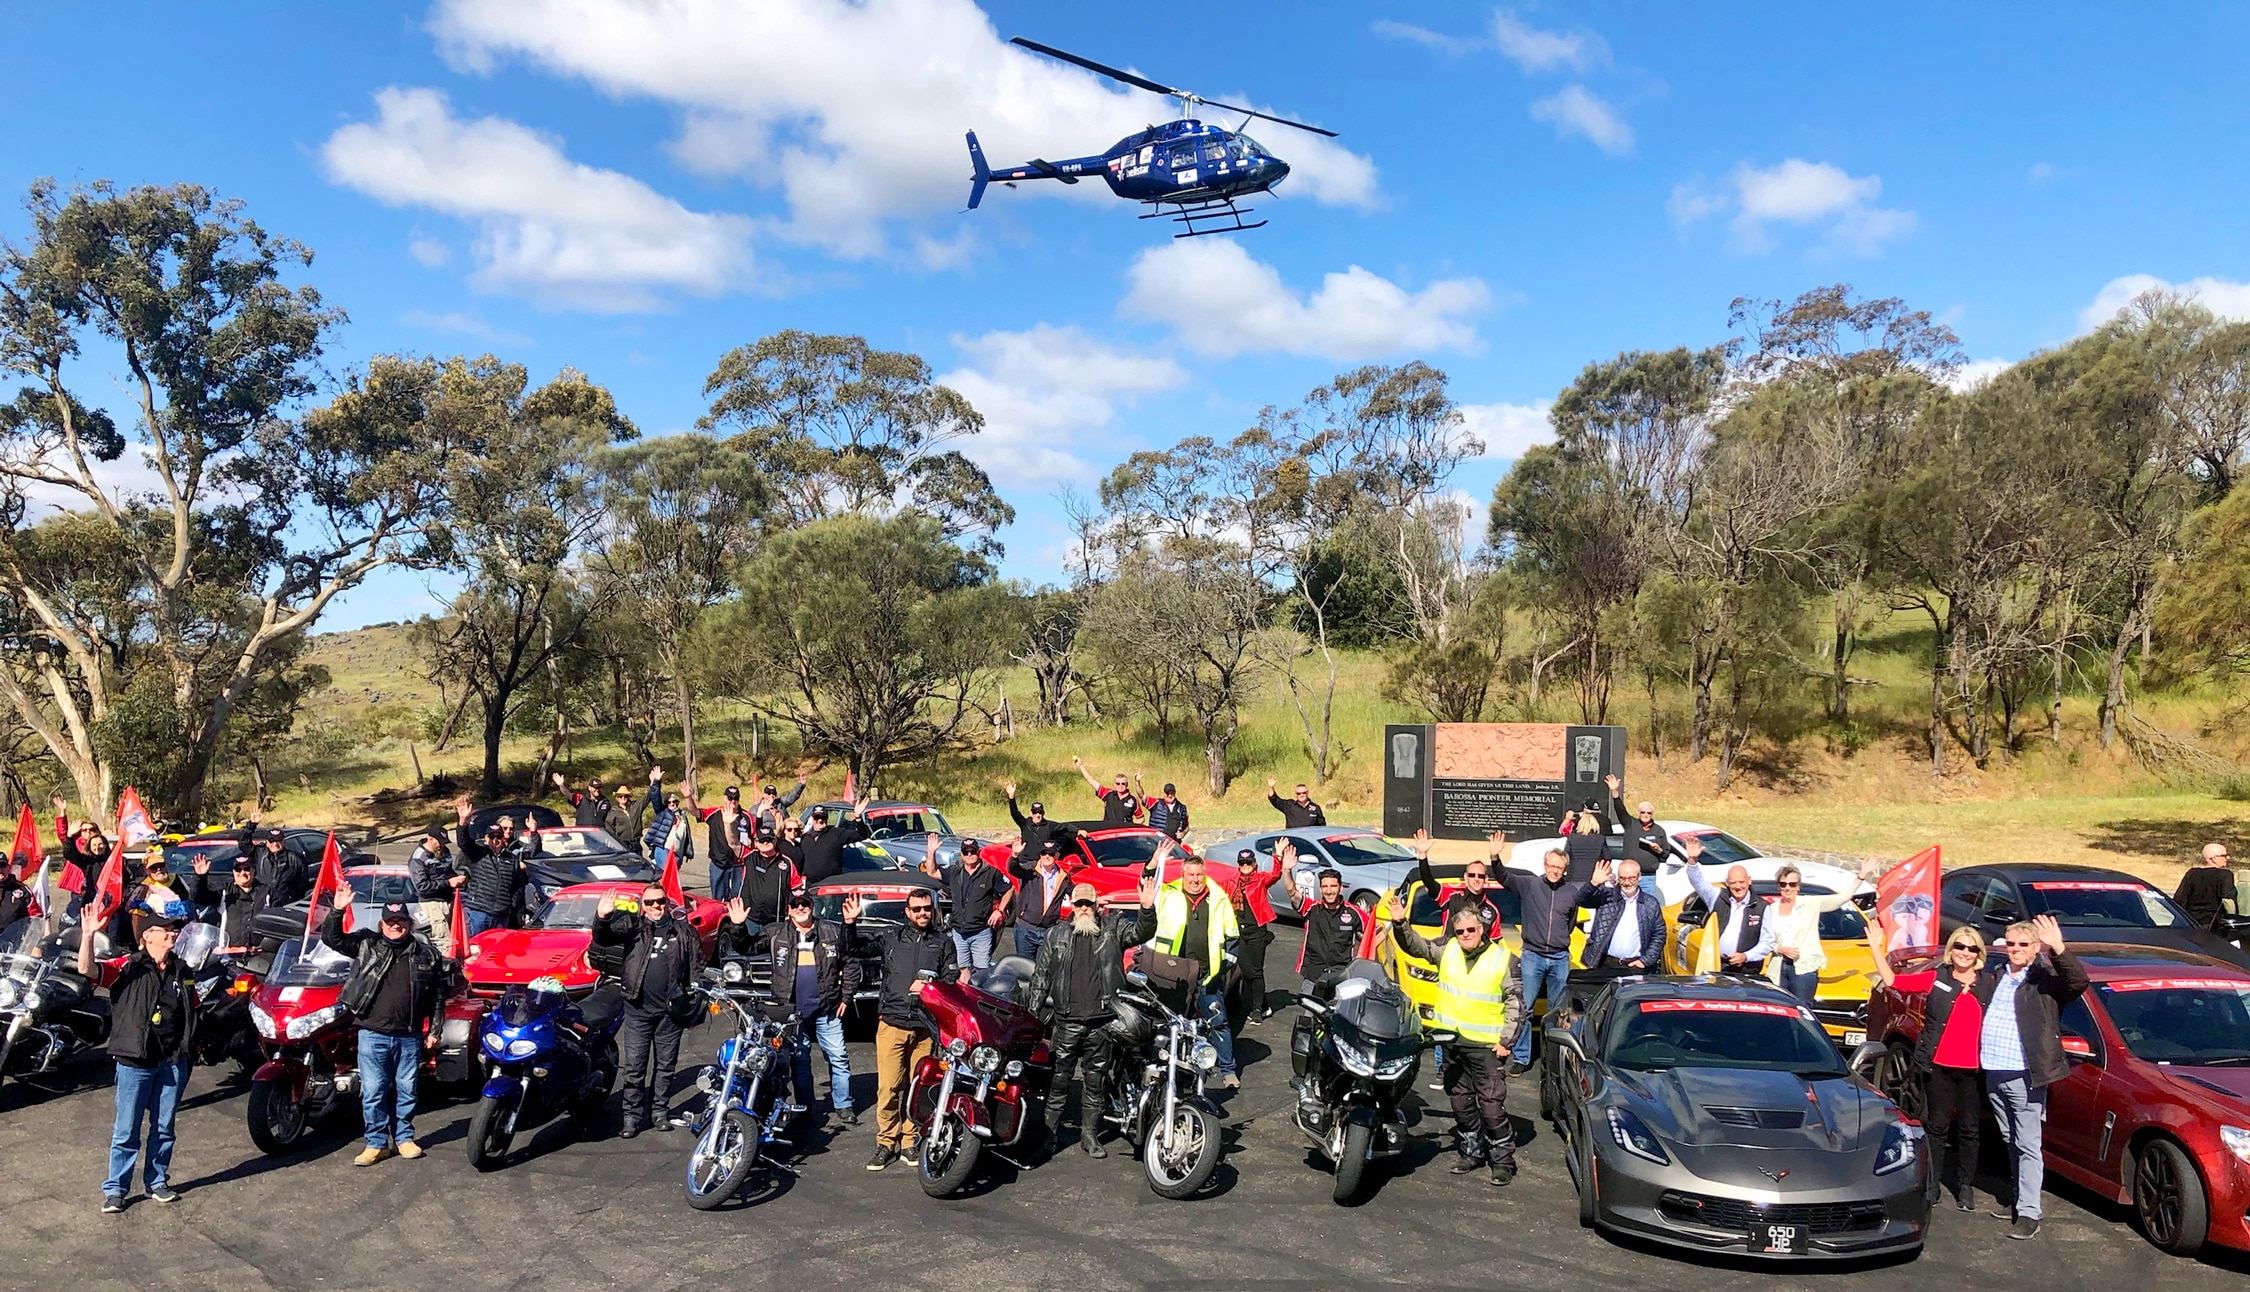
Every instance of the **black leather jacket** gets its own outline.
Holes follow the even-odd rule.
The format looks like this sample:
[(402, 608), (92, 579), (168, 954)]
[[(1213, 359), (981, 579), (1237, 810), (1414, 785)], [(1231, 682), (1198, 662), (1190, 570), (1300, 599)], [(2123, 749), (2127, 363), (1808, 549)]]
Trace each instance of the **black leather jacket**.
[(1023, 1007), (1046, 1021), (1057, 1008), (1056, 993), (1068, 970), (1069, 958), (1076, 954), (1094, 954), (1097, 958), (1101, 996), (1106, 999), (1114, 997), (1125, 985), (1123, 960), (1126, 950), (1136, 942), (1139, 920), (1138, 912), (1120, 912), (1101, 919), (1094, 934), (1082, 933), (1071, 920), (1059, 921), (1040, 948), (1031, 978), (1022, 998)]
[[(648, 919), (637, 912), (613, 911), (607, 918), (595, 920), (590, 937), (593, 943), (622, 949), (620, 977), (625, 1002), (638, 1006), (643, 1002), (643, 990), (649, 954)], [(702, 946), (696, 931), (683, 912), (674, 910), (667, 913), (666, 919), (673, 922), (682, 941), (683, 952), (678, 961), (681, 971), (671, 997), (675, 1003), (684, 998), (702, 970)]]
[(933, 921), (927, 932), (906, 924), (874, 933), (860, 931), (855, 924), (844, 924), (847, 948), (855, 954), (878, 953), (882, 966), (878, 1011), (882, 1021), (901, 1029), (924, 1030), (916, 989), (922, 970), (931, 970), (939, 981), (956, 975), (958, 964), (952, 938)]
[(412, 966), (411, 993), (411, 1021), (417, 1031), (424, 1029), (443, 992), (443, 963), (436, 949), (418, 933), (401, 944), (392, 943), (375, 930), (366, 929), (346, 932), (342, 929), (342, 913), (332, 908), (323, 925), (321, 939), (329, 948), (354, 960), (353, 968), (337, 1001), (355, 1020), (364, 1018), (383, 982), (401, 954), (409, 958)]
[[(815, 945), (814, 959), (817, 999), (814, 1014), (831, 1014), (859, 988), (860, 968), (858, 959), (845, 953), (846, 932), (840, 923), (816, 919), (812, 925)], [(776, 1000), (795, 1004), (797, 932), (795, 924), (785, 919), (766, 928), (771, 965), (771, 990)]]

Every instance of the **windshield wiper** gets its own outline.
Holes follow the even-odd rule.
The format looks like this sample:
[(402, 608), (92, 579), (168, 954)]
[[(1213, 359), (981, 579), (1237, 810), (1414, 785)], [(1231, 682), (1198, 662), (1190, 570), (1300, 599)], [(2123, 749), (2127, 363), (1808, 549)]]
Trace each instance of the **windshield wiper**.
[(2180, 1066), (2225, 1067), (2250, 1065), (2250, 1053), (2211, 1057), (2200, 1057)]

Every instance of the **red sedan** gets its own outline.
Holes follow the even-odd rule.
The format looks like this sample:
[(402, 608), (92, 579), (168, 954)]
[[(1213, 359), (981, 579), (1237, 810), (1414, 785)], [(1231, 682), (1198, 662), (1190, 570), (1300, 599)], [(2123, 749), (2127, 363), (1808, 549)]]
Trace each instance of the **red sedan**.
[[(603, 881), (573, 885), (558, 891), (536, 912), (533, 928), (489, 930), (472, 938), (464, 969), (472, 991), (482, 995), (497, 995), (509, 985), (528, 982), (543, 975), (557, 976), (573, 996), (593, 988), (599, 976), (586, 958), (598, 903), (604, 895), (637, 899), (645, 884)], [(688, 919), (697, 932), (707, 961), (713, 953), (718, 925), (725, 915), (725, 905), (700, 896), (688, 895)]]
[[(2134, 1210), (2146, 1238), (2170, 1254), (2195, 1255), (2207, 1242), (2250, 1251), (2250, 1016), (2250, 972), (2186, 952), (2141, 946), (2091, 944), (2074, 947), (2094, 987), (2063, 1013), (2062, 1046), (2070, 1059), (2071, 1075), (2050, 1088), (2044, 1154), (2047, 1170)], [(1871, 1001), (1870, 1033), (1910, 1047), (1921, 1026), (1922, 999), (1885, 989)], [(1896, 1065), (1888, 1065), (1886, 1086), (1898, 1080)]]

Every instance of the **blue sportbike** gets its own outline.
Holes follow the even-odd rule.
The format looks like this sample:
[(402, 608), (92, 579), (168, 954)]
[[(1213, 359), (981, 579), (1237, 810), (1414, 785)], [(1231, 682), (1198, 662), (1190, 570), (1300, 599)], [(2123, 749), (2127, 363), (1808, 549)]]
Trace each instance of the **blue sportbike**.
[(558, 978), (548, 976), (510, 987), (485, 1019), (478, 1048), (486, 1073), (481, 1099), (468, 1128), (468, 1157), (476, 1171), (490, 1171), (502, 1165), (515, 1135), (567, 1114), (583, 1133), (599, 1121), (616, 1079), (619, 1067), (615, 1036), (621, 1021), (621, 990), (607, 978), (582, 1003), (571, 1001)]

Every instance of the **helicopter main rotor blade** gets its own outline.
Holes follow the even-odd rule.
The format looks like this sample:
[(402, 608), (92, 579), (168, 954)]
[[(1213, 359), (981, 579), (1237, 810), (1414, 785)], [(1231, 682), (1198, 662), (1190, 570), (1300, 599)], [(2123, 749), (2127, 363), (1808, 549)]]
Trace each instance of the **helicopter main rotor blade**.
[(1186, 92), (1160, 84), (1143, 77), (1112, 67), (1018, 36), (1011, 39), (1012, 43), (1048, 56), (1077, 65), (1123, 83), (1162, 95), (1187, 97)]
[(1193, 101), (1204, 103), (1223, 110), (1242, 113), (1248, 116), (1284, 125), (1331, 138), (1339, 137), (1337, 132), (1308, 124), (1243, 107), (1197, 98)]

